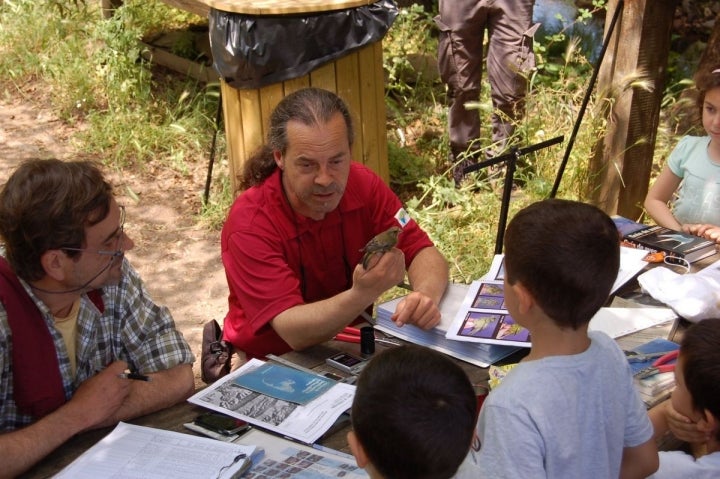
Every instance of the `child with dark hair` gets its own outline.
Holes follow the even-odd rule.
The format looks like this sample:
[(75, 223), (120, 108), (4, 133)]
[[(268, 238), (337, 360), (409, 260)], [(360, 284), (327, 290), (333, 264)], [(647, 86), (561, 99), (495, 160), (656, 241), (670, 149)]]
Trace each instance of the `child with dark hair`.
[(672, 394), (671, 400), (653, 408), (649, 413), (655, 429), (655, 437), (661, 437), (670, 430), (675, 433), (678, 427), (683, 428), (683, 422), (702, 435), (702, 441), (696, 445), (704, 447), (706, 454), (696, 459), (691, 455), (681, 451), (660, 452), (660, 466), (652, 479), (675, 478), (712, 479), (720, 477), (720, 318), (704, 320), (690, 327), (685, 333), (681, 344), (679, 357), (675, 369), (676, 387)]
[(658, 457), (651, 423), (634, 387), (628, 361), (613, 339), (601, 332), (588, 331), (588, 322), (607, 300), (619, 267), (619, 238), (614, 222), (597, 207), (573, 201), (553, 199), (535, 203), (518, 212), (509, 224), (505, 236), (505, 262), (504, 297), (512, 318), (531, 333), (531, 351), (486, 398), (477, 423), (478, 443), (463, 466), (463, 477), (520, 478), (644, 478), (657, 469)]
[(473, 387), (464, 371), (449, 358), (440, 353), (424, 347), (409, 345), (383, 351), (371, 360), (360, 375), (351, 412), (353, 430), (348, 433), (348, 442), (359, 467), (365, 468), (372, 479), (445, 479), (453, 476), (469, 450), (472, 441), (477, 402)]

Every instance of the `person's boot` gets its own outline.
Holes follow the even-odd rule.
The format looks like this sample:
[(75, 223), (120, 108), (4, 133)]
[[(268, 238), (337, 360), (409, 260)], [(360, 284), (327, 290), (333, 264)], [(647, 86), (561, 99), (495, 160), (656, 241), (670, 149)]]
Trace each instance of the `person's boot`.
[(453, 179), (454, 179), (456, 188), (459, 188), (464, 178), (464, 169), (476, 163), (480, 153), (479, 151), (470, 152), (464, 151), (458, 154), (450, 153), (449, 157), (452, 164), (454, 165), (453, 170)]

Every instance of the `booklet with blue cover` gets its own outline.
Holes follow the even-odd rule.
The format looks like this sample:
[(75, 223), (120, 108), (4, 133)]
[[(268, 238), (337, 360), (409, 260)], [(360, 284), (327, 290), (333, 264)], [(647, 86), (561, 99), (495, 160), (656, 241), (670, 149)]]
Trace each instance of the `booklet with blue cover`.
[(633, 354), (627, 354), (630, 365), (633, 375), (644, 369), (651, 367), (654, 361), (660, 357), (660, 355), (674, 351), (679, 349), (679, 344), (669, 340), (661, 338), (656, 338), (641, 345), (633, 349), (632, 353), (637, 353), (638, 356), (647, 355), (655, 355), (643, 360), (635, 360)]
[(302, 371), (281, 365), (266, 363), (239, 376), (235, 381), (236, 385), (279, 399), (298, 404), (306, 404), (319, 396), (336, 384), (333, 380), (320, 375)]

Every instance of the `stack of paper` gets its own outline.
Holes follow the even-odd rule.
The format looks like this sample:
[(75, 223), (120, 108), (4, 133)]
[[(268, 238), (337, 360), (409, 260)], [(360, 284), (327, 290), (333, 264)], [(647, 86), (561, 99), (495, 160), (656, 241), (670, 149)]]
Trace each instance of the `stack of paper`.
[(376, 329), (388, 334), (413, 343), (429, 347), (442, 352), (456, 358), (481, 367), (487, 367), (519, 349), (515, 347), (466, 342), (449, 339), (445, 337), (451, 322), (456, 315), (469, 289), (468, 285), (450, 283), (440, 305), (442, 316), (440, 324), (431, 330), (426, 331), (411, 325), (399, 327), (390, 319), (402, 297), (379, 305), (377, 309), (377, 322)]
[(176, 432), (128, 424), (120, 422), (110, 434), (84, 453), (58, 474), (55, 478), (94, 479), (99, 477), (148, 478), (158, 478), (169, 477), (181, 479), (192, 479), (204, 477), (231, 478), (240, 476), (251, 464), (251, 459), (256, 451), (256, 446), (233, 444)]
[[(675, 384), (673, 371), (657, 374), (644, 378), (639, 378), (635, 377), (634, 382), (637, 390), (647, 407), (651, 407), (660, 402), (669, 396)], [(641, 354), (657, 354), (678, 350), (680, 346), (676, 343), (662, 338), (656, 338), (639, 346), (634, 348), (633, 352)], [(630, 364), (631, 369), (634, 375), (647, 368), (651, 367), (656, 358), (652, 358), (642, 361), (633, 360), (633, 356), (629, 356)]]

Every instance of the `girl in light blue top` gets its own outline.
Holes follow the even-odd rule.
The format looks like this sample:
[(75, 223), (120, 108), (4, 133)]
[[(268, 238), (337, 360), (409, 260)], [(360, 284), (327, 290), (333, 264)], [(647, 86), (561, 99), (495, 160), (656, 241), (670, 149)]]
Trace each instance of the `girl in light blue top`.
[(658, 225), (704, 237), (720, 243), (720, 67), (706, 72), (701, 72), (696, 75), (695, 81), (698, 92), (698, 104), (702, 117), (702, 125), (708, 136), (683, 136), (669, 157), (667, 163), (651, 187), (645, 199), (644, 206), (647, 212)]

